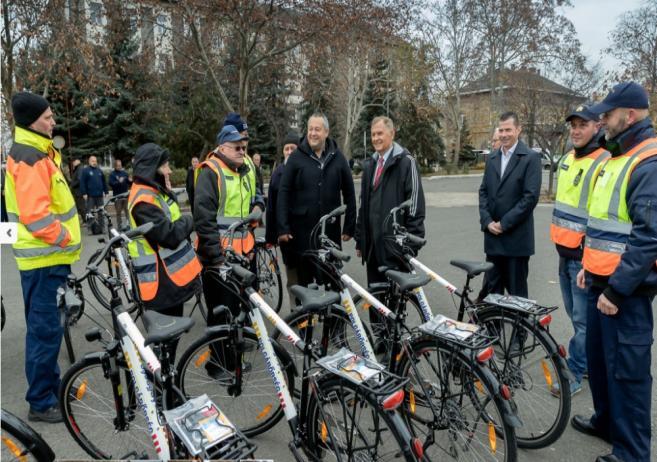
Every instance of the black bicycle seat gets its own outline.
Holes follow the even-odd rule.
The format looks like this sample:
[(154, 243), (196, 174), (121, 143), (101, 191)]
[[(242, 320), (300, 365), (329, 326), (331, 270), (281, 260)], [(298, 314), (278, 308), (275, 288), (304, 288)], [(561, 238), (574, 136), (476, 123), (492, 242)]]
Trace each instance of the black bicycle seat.
[(474, 277), (484, 272), (491, 270), (495, 266), (489, 262), (477, 262), (461, 260), (451, 260), (450, 264), (466, 271), (469, 277)]
[(290, 286), (290, 291), (299, 301), (304, 309), (311, 311), (317, 311), (329, 305), (341, 302), (340, 301), (340, 296), (338, 293), (331, 291), (317, 290), (297, 285)]
[(428, 284), (432, 279), (424, 273), (412, 274), (414, 273), (407, 273), (394, 270), (389, 270), (385, 272), (386, 277), (398, 285), (402, 291), (408, 291)]
[(145, 345), (166, 343), (177, 338), (184, 333), (190, 330), (193, 326), (194, 322), (191, 318), (185, 317), (178, 317), (165, 315), (151, 310), (146, 310), (142, 317), (143, 322), (147, 335), (145, 339)]

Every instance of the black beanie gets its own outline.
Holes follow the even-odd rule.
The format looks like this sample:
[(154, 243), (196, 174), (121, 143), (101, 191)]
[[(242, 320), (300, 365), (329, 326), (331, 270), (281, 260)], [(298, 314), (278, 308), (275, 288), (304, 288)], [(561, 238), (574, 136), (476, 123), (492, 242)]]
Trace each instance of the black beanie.
[(13, 95), (11, 103), (15, 124), (27, 128), (33, 123), (49, 108), (49, 104), (46, 99), (39, 95), (28, 92), (20, 92)]
[(292, 131), (289, 131), (284, 139), (283, 144), (283, 146), (290, 144), (298, 145), (299, 143), (299, 136), (296, 132)]

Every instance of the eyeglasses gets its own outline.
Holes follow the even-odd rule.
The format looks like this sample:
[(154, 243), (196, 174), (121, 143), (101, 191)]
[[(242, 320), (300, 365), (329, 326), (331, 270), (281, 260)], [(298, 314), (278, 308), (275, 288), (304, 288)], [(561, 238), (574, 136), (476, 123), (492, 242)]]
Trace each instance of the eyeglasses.
[(237, 152), (246, 152), (247, 148), (246, 146), (237, 146), (225, 145), (225, 146), (230, 148)]

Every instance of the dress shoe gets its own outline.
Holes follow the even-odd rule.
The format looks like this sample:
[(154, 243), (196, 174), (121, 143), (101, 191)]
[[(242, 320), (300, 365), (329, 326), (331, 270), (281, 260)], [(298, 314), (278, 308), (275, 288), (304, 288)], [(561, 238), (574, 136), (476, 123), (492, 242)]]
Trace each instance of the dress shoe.
[(624, 462), (619, 458), (613, 454), (608, 454), (606, 455), (600, 456), (596, 458), (596, 462)]
[(590, 418), (586, 417), (582, 415), (575, 415), (571, 420), (571, 424), (574, 429), (582, 433), (595, 437), (599, 438), (611, 444), (609, 437), (596, 428), (591, 424)]
[(54, 406), (44, 411), (38, 411), (30, 409), (28, 415), (28, 420), (31, 421), (36, 422), (40, 421), (48, 423), (58, 423), (63, 422), (63, 418), (59, 406)]

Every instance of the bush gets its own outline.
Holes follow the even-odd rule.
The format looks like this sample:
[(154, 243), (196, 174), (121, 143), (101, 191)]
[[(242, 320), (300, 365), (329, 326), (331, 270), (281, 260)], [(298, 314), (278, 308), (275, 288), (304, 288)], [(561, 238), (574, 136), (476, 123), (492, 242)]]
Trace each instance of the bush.
[(185, 187), (186, 178), (187, 174), (187, 169), (181, 168), (176, 168), (172, 170), (170, 177), (172, 187)]

